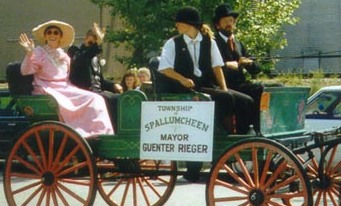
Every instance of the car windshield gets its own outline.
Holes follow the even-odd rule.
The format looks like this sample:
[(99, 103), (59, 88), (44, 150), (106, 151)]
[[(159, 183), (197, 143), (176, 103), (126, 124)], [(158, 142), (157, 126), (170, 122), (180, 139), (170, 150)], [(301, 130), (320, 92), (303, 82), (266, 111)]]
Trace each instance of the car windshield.
[(306, 115), (306, 118), (314, 118), (333, 119), (341, 119), (341, 110), (340, 97), (340, 93), (336, 92), (323, 92), (318, 96), (308, 103)]

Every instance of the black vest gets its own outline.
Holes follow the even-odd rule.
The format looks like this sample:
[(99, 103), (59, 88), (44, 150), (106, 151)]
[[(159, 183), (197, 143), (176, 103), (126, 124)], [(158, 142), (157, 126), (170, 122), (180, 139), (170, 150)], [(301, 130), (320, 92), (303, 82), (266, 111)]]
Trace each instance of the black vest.
[(200, 90), (200, 88), (205, 87), (213, 87), (214, 77), (211, 61), (211, 53), (210, 55), (211, 47), (211, 41), (209, 37), (203, 34), (203, 38), (200, 44), (199, 67), (202, 73), (202, 77), (196, 77), (194, 74), (194, 65), (188, 49), (187, 45), (184, 40), (183, 35), (179, 35), (174, 37), (175, 47), (175, 55), (174, 70), (184, 76), (193, 80), (196, 86), (195, 90)]

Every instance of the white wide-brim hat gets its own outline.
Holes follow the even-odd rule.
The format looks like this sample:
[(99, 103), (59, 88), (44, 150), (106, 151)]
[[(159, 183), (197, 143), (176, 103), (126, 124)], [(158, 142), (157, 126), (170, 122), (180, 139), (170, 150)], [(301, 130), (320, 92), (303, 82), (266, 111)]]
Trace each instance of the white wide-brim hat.
[(60, 28), (63, 34), (60, 41), (60, 47), (66, 47), (71, 46), (74, 40), (75, 36), (75, 32), (73, 27), (69, 24), (61, 21), (56, 20), (53, 20), (49, 21), (39, 25), (32, 29), (32, 33), (35, 38), (43, 45), (45, 44), (45, 40), (44, 33), (47, 27), (54, 26)]

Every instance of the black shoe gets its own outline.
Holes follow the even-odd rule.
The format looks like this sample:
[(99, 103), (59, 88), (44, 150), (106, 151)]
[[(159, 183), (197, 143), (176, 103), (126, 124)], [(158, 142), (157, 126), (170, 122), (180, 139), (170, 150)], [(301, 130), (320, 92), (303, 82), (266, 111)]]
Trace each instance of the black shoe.
[(192, 183), (193, 183), (197, 182), (200, 178), (200, 174), (196, 175), (191, 174), (191, 175), (187, 173), (186, 172), (183, 176), (183, 178)]

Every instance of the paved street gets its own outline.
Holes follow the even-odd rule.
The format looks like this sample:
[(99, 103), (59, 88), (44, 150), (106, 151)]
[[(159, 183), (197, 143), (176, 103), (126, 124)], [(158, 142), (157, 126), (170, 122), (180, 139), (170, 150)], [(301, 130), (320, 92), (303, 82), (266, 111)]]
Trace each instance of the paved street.
[[(180, 180), (178, 181), (176, 186), (170, 198), (165, 205), (166, 206), (205, 206), (205, 183), (203, 182), (193, 184), (189, 184), (184, 182), (179, 178)], [(1, 181), (0, 196), (0, 205), (2, 206), (6, 206), (7, 204), (4, 193), (2, 177), (2, 173), (1, 172), (0, 183)], [(107, 205), (98, 192), (96, 196), (95, 206), (102, 206)]]
[[(166, 206), (204, 206), (206, 205), (205, 200), (205, 182), (204, 180), (198, 183), (189, 184), (179, 177), (177, 183), (173, 192), (170, 198), (165, 205)], [(97, 193), (96, 200), (94, 205), (96, 206), (100, 206), (107, 205), (100, 195), (101, 194)], [(0, 205), (4, 206), (8, 205), (5, 199), (3, 186), (2, 187), (1, 185), (0, 192)], [(2, 185), (3, 185), (2, 177), (1, 173), (0, 181)], [(298, 204), (296, 205), (300, 205), (302, 204)]]
[[(165, 205), (166, 206), (205, 206), (205, 182), (203, 182), (192, 184), (185, 183), (180, 177), (175, 188), (170, 198)], [(0, 192), (0, 205), (2, 206), (6, 206), (7, 204), (4, 193), (3, 183), (2, 172), (0, 172), (1, 174), (0, 181), (1, 185)], [(98, 192), (96, 196), (95, 206), (102, 206), (107, 205)]]
[[(205, 197), (205, 192), (206, 182), (205, 177), (198, 183), (190, 183), (186, 182), (182, 177), (178, 177), (175, 188), (170, 198), (166, 203), (165, 206), (206, 206)], [(0, 181), (1, 185), (0, 192), (0, 206), (4, 206), (8, 205), (5, 199), (3, 184), (3, 177), (1, 165), (0, 168)], [(100, 206), (107, 205), (98, 192), (97, 194), (94, 206)], [(302, 205), (302, 202), (297, 202), (292, 205), (298, 205), (296, 206)], [(328, 206), (332, 205), (330, 202)]]

